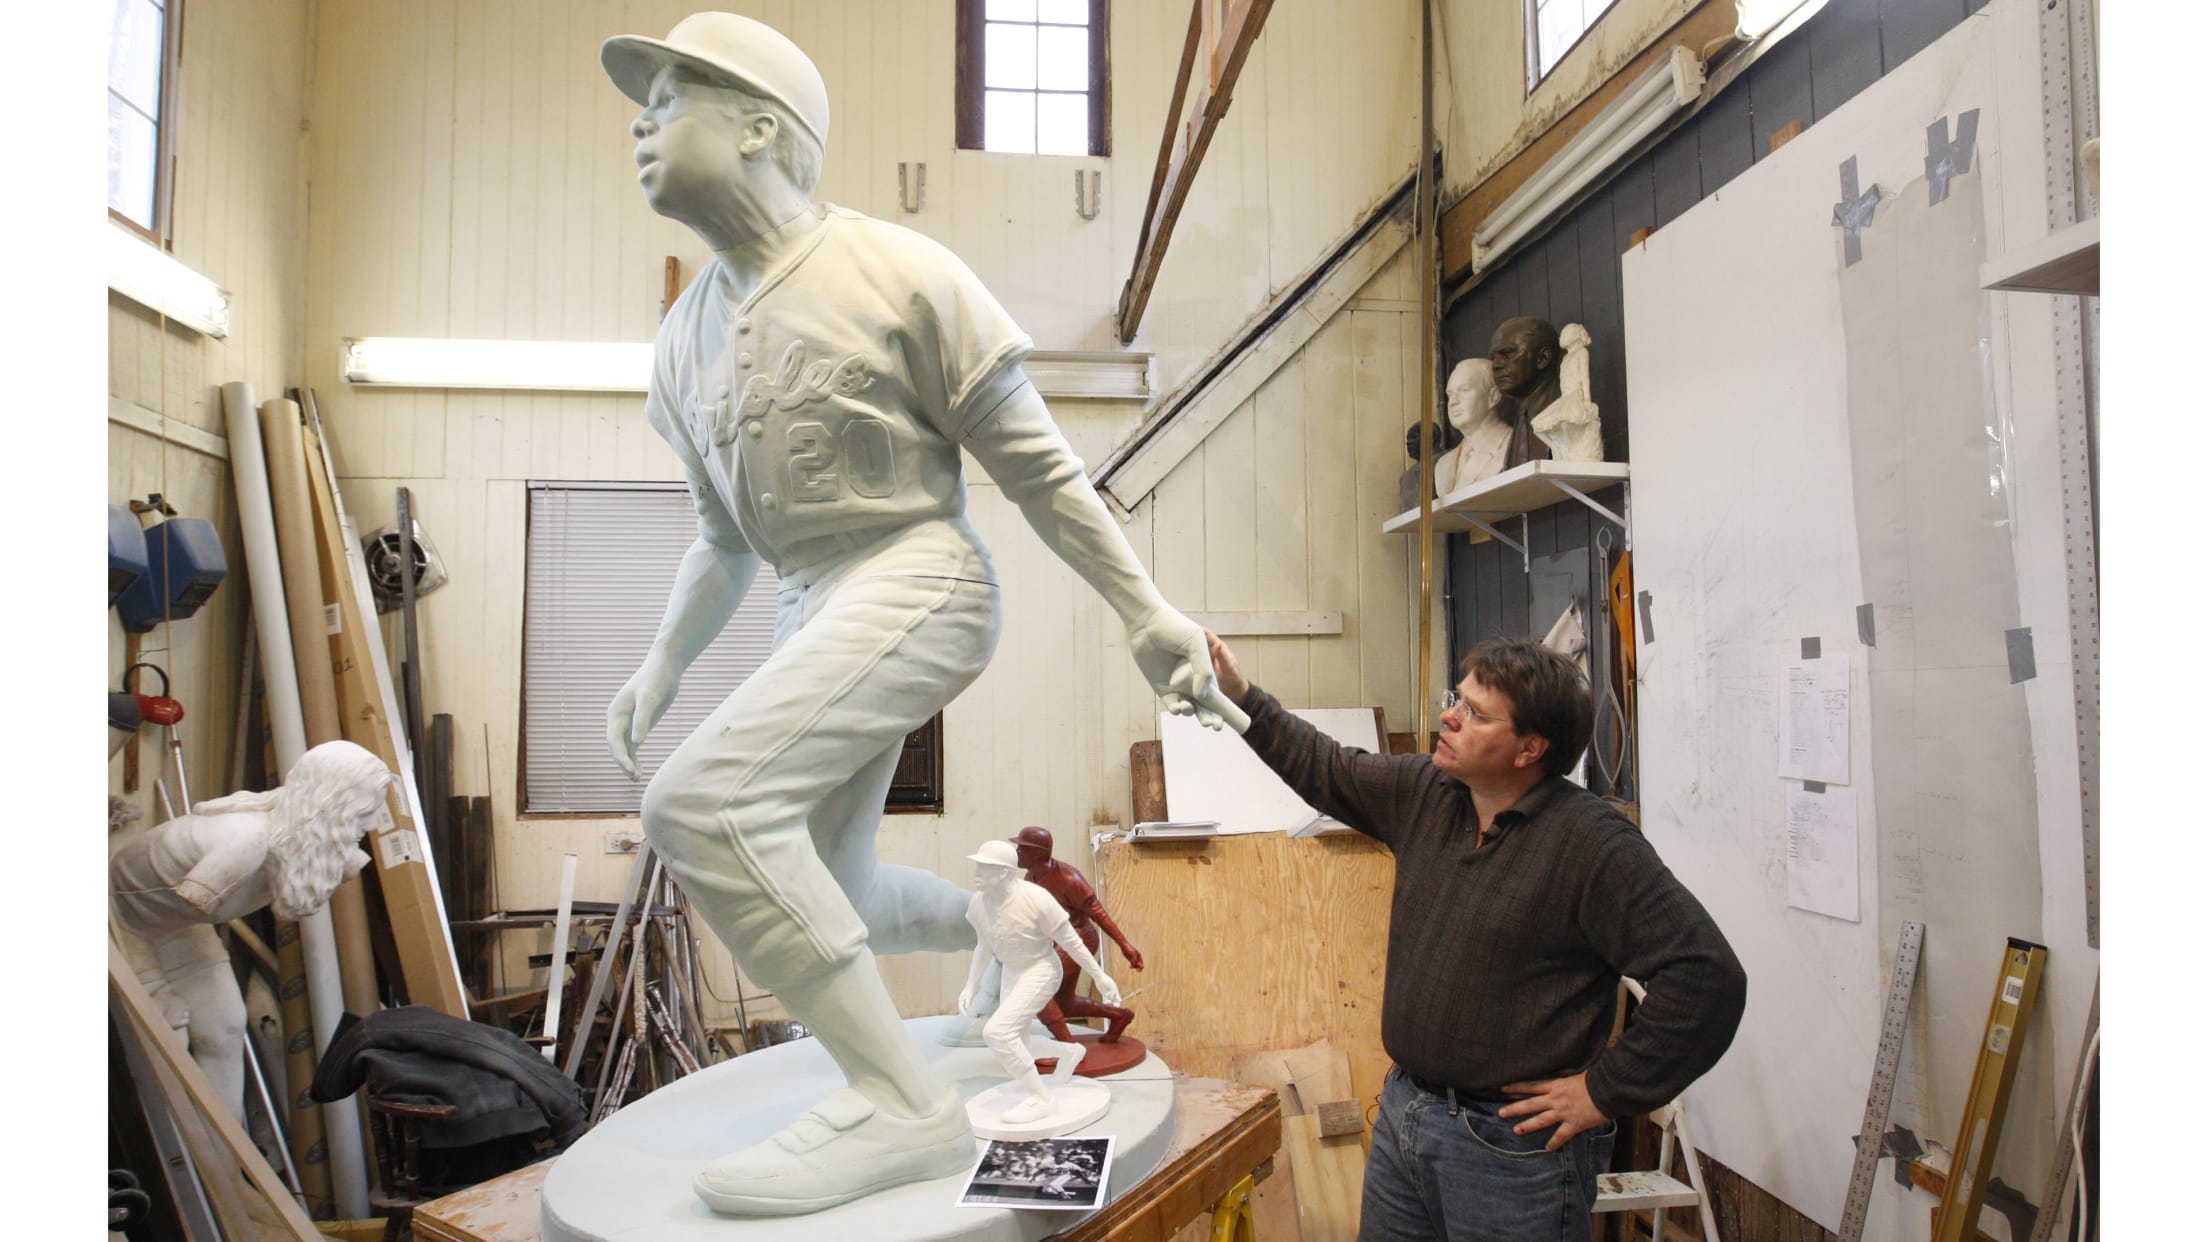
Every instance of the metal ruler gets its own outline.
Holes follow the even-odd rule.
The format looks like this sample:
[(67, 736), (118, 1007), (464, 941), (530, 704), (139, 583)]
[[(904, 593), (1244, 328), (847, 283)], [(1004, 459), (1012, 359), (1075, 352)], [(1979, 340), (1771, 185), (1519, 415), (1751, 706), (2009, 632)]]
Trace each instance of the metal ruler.
[(2046, 947), (2010, 936), (2007, 941), (1989, 1016), (1935, 1223), (1933, 1242), (1965, 1242), (1975, 1236), (1975, 1225), (1985, 1198), (2004, 1119), (2020, 1060), (2018, 1047), (2034, 1009), (2047, 954)]
[[(2052, 304), (2057, 439), (2063, 496), (2064, 542), (2070, 612), (2071, 663), (2077, 732), (2087, 944), (2098, 949), (2099, 784), (2099, 606), (2097, 572), (2097, 424), (2088, 377), (2087, 318), (2097, 338), (2098, 299), (2059, 295)], [(2081, 196), (2075, 172), (2079, 142), (2097, 133), (2090, 11), (2067, 0), (2043, 0), (2038, 4), (2046, 216), (2050, 233), (2077, 222)]]
[(1856, 1140), (1856, 1153), (1838, 1236), (1842, 1242), (1862, 1242), (1878, 1162), (1881, 1157), (1902, 1051), (1902, 1042), (1922, 948), (1924, 923), (1909, 920), (1903, 924), (1894, 957), (1878, 1047), (1861, 1130)]

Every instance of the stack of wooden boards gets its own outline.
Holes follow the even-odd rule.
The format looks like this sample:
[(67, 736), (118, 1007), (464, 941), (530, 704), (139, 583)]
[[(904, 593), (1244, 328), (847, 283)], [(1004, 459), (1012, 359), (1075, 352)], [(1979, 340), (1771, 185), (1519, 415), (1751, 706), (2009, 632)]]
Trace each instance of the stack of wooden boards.
[(1303, 1242), (1352, 1242), (1357, 1237), (1367, 1143), (1366, 1102), (1351, 1095), (1349, 1057), (1324, 1038), (1306, 1047), (1287, 1051), (1250, 1053), (1235, 1060), (1234, 1077), (1239, 1081), (1271, 1087), (1281, 1096), (1283, 1111), (1283, 1145), (1289, 1155)]
[[(334, 467), (311, 390), (294, 390), (300, 400), (271, 401), (262, 406), (263, 427), (294, 431), (283, 438), (299, 446), (311, 495), (317, 581), (303, 585), (286, 569), (292, 591), (316, 586), (329, 674), (334, 683), (336, 713), (331, 734), (370, 749), (400, 776), (401, 784), (391, 800), (393, 827), (379, 834), (370, 849), (393, 960), (382, 963), (395, 991), (406, 1003), (428, 1005), (455, 1017), (467, 1018), (468, 1006), (421, 821), (421, 803), (412, 754), (405, 747), (401, 722), (394, 718), (394, 693), (357, 535), (337, 490)], [(278, 440), (266, 437), (272, 485), (280, 468)], [(276, 494), (280, 542), (288, 525), (282, 492)], [(309, 721), (309, 745), (326, 740)], [(299, 652), (304, 685), (308, 663), (306, 652)]]

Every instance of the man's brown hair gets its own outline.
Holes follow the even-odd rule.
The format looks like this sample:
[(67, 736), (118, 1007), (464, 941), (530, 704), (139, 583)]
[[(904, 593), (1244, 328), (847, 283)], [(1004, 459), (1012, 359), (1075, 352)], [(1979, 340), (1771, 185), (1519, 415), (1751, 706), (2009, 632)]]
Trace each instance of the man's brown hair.
[(1497, 637), (1478, 643), (1465, 657), (1462, 668), (1486, 688), (1506, 695), (1512, 702), (1512, 727), (1517, 733), (1541, 736), (1550, 743), (1542, 759), (1545, 774), (1557, 777), (1569, 773), (1587, 748), (1593, 729), (1593, 704), (1585, 677), (1573, 662), (1528, 637)]

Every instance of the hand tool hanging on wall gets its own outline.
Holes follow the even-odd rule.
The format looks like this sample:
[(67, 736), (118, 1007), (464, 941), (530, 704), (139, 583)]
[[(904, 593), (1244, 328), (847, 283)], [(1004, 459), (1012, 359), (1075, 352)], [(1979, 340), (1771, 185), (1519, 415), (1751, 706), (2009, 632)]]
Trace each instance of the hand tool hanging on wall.
[[(121, 683), (121, 695), (128, 696), (141, 725), (149, 723), (164, 726), (169, 739), (174, 739), (174, 725), (184, 717), (184, 709), (181, 703), (169, 696), (170, 683), (167, 673), (154, 663), (140, 661), (131, 664), (124, 670)], [(125, 791), (135, 792), (138, 781), (137, 733), (134, 729), (125, 742)], [(132, 677), (140, 668), (151, 669), (160, 676), (160, 693), (151, 695), (140, 694)], [(111, 699), (110, 721), (116, 718), (116, 703)], [(184, 806), (171, 808), (172, 815), (188, 808), (188, 796)]]

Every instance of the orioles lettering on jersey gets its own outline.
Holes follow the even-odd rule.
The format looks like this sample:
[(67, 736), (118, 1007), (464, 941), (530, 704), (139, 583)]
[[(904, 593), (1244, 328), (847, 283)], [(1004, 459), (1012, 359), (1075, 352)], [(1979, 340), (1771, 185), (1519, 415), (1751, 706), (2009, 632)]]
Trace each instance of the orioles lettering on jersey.
[(870, 415), (849, 413), (831, 398), (860, 395), (876, 383), (861, 354), (855, 351), (838, 361), (832, 356), (811, 359), (807, 342), (800, 340), (788, 343), (772, 374), (756, 373), (746, 382), (735, 411), (723, 411), (712, 437), (717, 446), (733, 442), (742, 423), (772, 415), (815, 414), (788, 422), (784, 430), (786, 493), (795, 503), (832, 503), (848, 491), (866, 499), (884, 499), (894, 494), (897, 484), (893, 438), (888, 423)]

